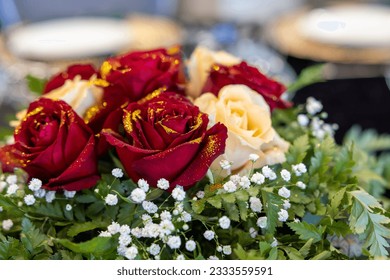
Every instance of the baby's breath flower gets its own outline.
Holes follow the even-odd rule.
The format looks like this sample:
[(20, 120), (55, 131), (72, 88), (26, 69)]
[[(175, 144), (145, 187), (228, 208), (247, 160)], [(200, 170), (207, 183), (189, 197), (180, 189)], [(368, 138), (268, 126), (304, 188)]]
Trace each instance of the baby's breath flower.
[(152, 214), (156, 213), (158, 211), (158, 207), (155, 203), (148, 201), (143, 201), (142, 204), (143, 209), (149, 213)]
[(44, 189), (39, 189), (35, 191), (34, 192), (34, 196), (38, 198), (42, 198), (45, 197), (46, 193), (46, 190)]
[(112, 221), (111, 226), (110, 224), (107, 228), (108, 232), (112, 234), (113, 235), (119, 232), (121, 227), (119, 223), (113, 222)]
[(126, 251), (128, 248), (127, 246), (119, 245), (117, 248), (117, 254), (121, 256), (125, 256)]
[(278, 242), (276, 238), (273, 238), (273, 242), (271, 243), (271, 247), (275, 247), (278, 246)]
[(262, 172), (265, 177), (271, 180), (275, 180), (277, 177), (275, 172), (268, 166), (264, 166), (263, 168), (262, 166)]
[(218, 252), (222, 252), (223, 250), (222, 245), (221, 247), (220, 245), (216, 247), (216, 251)]
[(226, 245), (222, 247), (223, 251), (223, 254), (228, 255), (230, 255), (232, 252), (231, 246), (230, 245)]
[(196, 248), (196, 243), (192, 240), (188, 240), (185, 245), (186, 250), (190, 251), (191, 252), (195, 250)]
[(105, 199), (105, 203), (110, 206), (112, 206), (117, 205), (118, 201), (118, 199), (117, 195), (112, 194), (108, 194)]
[(34, 204), (36, 200), (34, 196), (30, 194), (29, 194), (24, 197), (24, 201), (26, 205), (30, 206)]
[(45, 199), (47, 203), (50, 203), (55, 199), (56, 191), (48, 191), (45, 196)]
[(110, 232), (106, 231), (102, 231), (101, 233), (100, 231), (99, 237), (111, 237), (112, 235)]
[(230, 169), (232, 165), (232, 163), (227, 160), (221, 160), (220, 163), (221, 168), (224, 170), (230, 170)]
[(316, 99), (312, 97), (308, 97), (306, 103), (306, 108), (307, 112), (311, 115), (314, 115), (320, 112), (323, 108), (323, 106), (321, 102)]
[(134, 246), (129, 247), (126, 251), (125, 253), (125, 257), (130, 260), (134, 260), (137, 256), (138, 255), (138, 251), (137, 247), (133, 245)]
[(119, 232), (121, 235), (125, 235), (130, 234), (131, 230), (129, 226), (127, 225), (122, 225), (120, 228)]
[(159, 225), (160, 225), (160, 230), (161, 234), (166, 235), (170, 235), (175, 229), (175, 227), (173, 223), (169, 220), (165, 220), (161, 221)]
[(290, 190), (285, 187), (283, 187), (278, 190), (278, 194), (282, 197), (287, 198), (289, 198), (291, 194)]
[(302, 183), (304, 182), (298, 181), (296, 184), (296, 186), (303, 190), (306, 189), (306, 184)]
[(203, 235), (205, 238), (206, 239), (210, 241), (210, 240), (214, 239), (215, 235), (215, 232), (211, 230), (206, 230)]
[(196, 194), (196, 196), (200, 199), (204, 198), (205, 194), (205, 192), (203, 191), (198, 191)]
[(223, 229), (228, 229), (230, 226), (231, 221), (230, 220), (227, 216), (222, 216), (219, 220), (219, 226)]
[(184, 223), (185, 221), (186, 223), (191, 221), (192, 219), (192, 218), (191, 214), (185, 211), (184, 211), (181, 213), (181, 217)]
[(213, 255), (211, 256), (209, 256), (208, 260), (219, 260), (219, 258), (217, 256)]
[(163, 190), (168, 190), (169, 188), (169, 181), (163, 178), (162, 178), (158, 180), (157, 183), (157, 187)]
[(7, 195), (12, 195), (16, 193), (19, 188), (19, 186), (15, 184), (12, 184), (8, 186), (7, 191)]
[(244, 189), (248, 189), (250, 186), (250, 181), (248, 177), (246, 176), (242, 176), (240, 180), (239, 185)]
[(285, 209), (281, 209), (278, 213), (278, 220), (282, 222), (283, 222), (287, 221), (288, 217), (288, 213)]
[(250, 207), (252, 211), (256, 213), (260, 213), (262, 209), (262, 204), (259, 198), (255, 197), (250, 197), (249, 201), (250, 203)]
[(229, 181), (223, 184), (223, 186), (224, 190), (229, 193), (232, 193), (236, 191), (237, 190), (237, 186), (231, 181)]
[(159, 254), (161, 250), (160, 246), (157, 244), (151, 244), (150, 247), (149, 246), (147, 250), (151, 255), (155, 256)]
[(6, 179), (6, 181), (9, 185), (16, 184), (18, 179), (16, 175), (12, 174), (13, 175), (8, 175)]
[(131, 229), (131, 233), (134, 237), (139, 238), (143, 237), (142, 236), (142, 229), (138, 227)]
[(176, 249), (180, 248), (181, 244), (181, 240), (179, 236), (169, 236), (167, 243), (168, 246), (172, 249)]
[(122, 169), (118, 168), (114, 168), (112, 171), (112, 175), (116, 178), (122, 178), (124, 174)]
[(3, 220), (2, 222), (2, 226), (3, 230), (8, 231), (13, 227), (13, 221), (10, 219), (6, 219), (8, 220)]
[(281, 174), (282, 179), (287, 182), (289, 182), (291, 178), (291, 175), (289, 171), (285, 169), (283, 169), (280, 174)]
[(172, 197), (177, 201), (183, 201), (185, 197), (186, 194), (182, 186), (177, 185), (173, 190), (172, 193)]
[(3, 210), (3, 207), (1, 205), (0, 207), (0, 212), (4, 211)]
[(305, 165), (306, 164), (300, 163), (296, 165), (292, 165), (292, 169), (296, 175), (296, 176), (300, 176), (308, 171), (307, 170), (307, 169)]
[(306, 127), (309, 123), (309, 118), (304, 114), (299, 114), (297, 117), (298, 124), (303, 127)]
[(146, 195), (145, 191), (139, 188), (135, 188), (131, 193), (130, 196), (132, 200), (136, 203), (141, 203), (145, 200), (146, 196)]
[(145, 224), (152, 223), (152, 218), (151, 216), (147, 214), (143, 214), (141, 217), (141, 218), (144, 223)]
[(179, 254), (176, 258), (176, 260), (185, 260), (185, 256), (183, 254)]
[(38, 191), (42, 186), (42, 181), (36, 178), (34, 178), (29, 182), (28, 187), (31, 191)]
[(67, 198), (73, 198), (75, 196), (76, 192), (77, 191), (66, 191), (65, 189), (64, 194), (64, 196)]
[(149, 185), (147, 181), (143, 179), (139, 179), (137, 183), (138, 187), (146, 192), (149, 190)]
[(189, 225), (187, 224), (183, 224), (182, 228), (185, 232), (186, 231), (189, 229)]
[(152, 222), (148, 222), (142, 230), (142, 237), (151, 238), (157, 238), (161, 233), (161, 229), (159, 225)]
[(160, 216), (161, 220), (171, 220), (172, 218), (172, 217), (171, 213), (166, 210), (165, 210), (161, 212)]
[(294, 218), (293, 222), (297, 223), (301, 222), (298, 218)]
[(257, 154), (255, 154), (253, 153), (249, 155), (249, 160), (253, 162), (256, 162), (259, 158), (260, 156)]
[(291, 204), (289, 200), (287, 198), (286, 200), (284, 200), (283, 207), (286, 211), (287, 210), (291, 207)]
[(259, 217), (256, 224), (258, 225), (256, 226), (260, 226), (258, 227), (263, 229), (267, 227), (267, 217), (265, 216), (261, 217)]
[(251, 182), (255, 183), (255, 184), (259, 185), (263, 184), (265, 180), (265, 176), (262, 174), (258, 172), (257, 172), (253, 174), (251, 178)]
[(130, 235), (128, 234), (121, 234), (119, 237), (118, 241), (120, 246), (128, 246), (132, 241), (132, 239)]
[(230, 181), (234, 183), (236, 185), (238, 185), (240, 183), (241, 177), (237, 174), (230, 176)]
[(66, 204), (65, 209), (67, 211), (71, 211), (72, 209), (72, 205), (68, 204)]
[(252, 238), (256, 238), (258, 234), (257, 230), (255, 228), (251, 227), (249, 230), (249, 233)]

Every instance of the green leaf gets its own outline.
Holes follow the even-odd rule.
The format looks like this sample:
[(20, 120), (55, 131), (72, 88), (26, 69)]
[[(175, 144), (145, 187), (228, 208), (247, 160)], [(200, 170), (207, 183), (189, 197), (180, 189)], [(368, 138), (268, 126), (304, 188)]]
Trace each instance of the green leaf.
[(234, 203), (231, 203), (223, 202), (223, 205), (228, 217), (232, 220), (238, 222), (240, 220), (239, 211), (237, 207)]
[(323, 238), (322, 236), (324, 232), (324, 228), (321, 226), (316, 226), (312, 224), (310, 224), (304, 221), (300, 222), (293, 222), (287, 223), (288, 226), (297, 234), (298, 234), (300, 239), (303, 240), (308, 240), (312, 239), (314, 243), (321, 241)]
[(222, 200), (220, 196), (219, 195), (215, 195), (217, 196), (214, 196), (207, 198), (207, 202), (216, 208), (219, 209), (222, 207)]
[(235, 194), (233, 193), (228, 193), (226, 194), (222, 194), (221, 196), (224, 201), (228, 203), (234, 203), (236, 199)]
[(310, 249), (313, 243), (313, 239), (309, 239), (301, 248), (299, 251), (300, 253), (303, 257), (307, 257), (310, 251)]
[(247, 202), (249, 198), (248, 192), (247, 191), (242, 189), (243, 190), (239, 190), (234, 193), (236, 197), (236, 198), (238, 201)]
[(241, 220), (246, 221), (248, 216), (248, 213), (247, 202), (243, 201), (238, 201), (237, 203), (240, 215)]
[(305, 134), (297, 138), (290, 147), (287, 154), (286, 153), (287, 162), (290, 164), (294, 164), (303, 162), (304, 159), (310, 146), (309, 145), (309, 140), (308, 135)]
[(322, 142), (317, 144), (315, 148), (314, 156), (311, 159), (311, 164), (309, 170), (310, 175), (314, 175), (315, 173), (319, 173), (320, 176), (324, 174), (329, 169), (329, 165), (333, 158), (333, 156), (335, 152), (335, 146), (334, 139), (330, 137), (326, 137)]
[(32, 256), (36, 255), (40, 253), (45, 249), (44, 247), (47, 242), (48, 237), (40, 232), (38, 229), (36, 229), (29, 219), (25, 218), (24, 218), (21, 223), (22, 227), (22, 231), (20, 237), (20, 239), (24, 246)]
[(288, 89), (286, 89), (290, 92), (294, 92), (302, 88), (312, 84), (320, 82), (325, 81), (325, 78), (323, 73), (324, 65), (325, 64), (318, 64), (311, 66), (304, 69), (300, 74), (293, 84), (289, 85)]
[(197, 214), (201, 214), (205, 207), (205, 200), (202, 199), (202, 200), (193, 201), (192, 203), (192, 207), (193, 211)]
[(280, 248), (286, 253), (289, 259), (294, 260), (303, 260), (304, 258), (298, 250), (293, 247), (281, 246)]
[(87, 254), (102, 255), (110, 252), (116, 248), (115, 243), (111, 238), (105, 237), (96, 237), (88, 241), (80, 243), (74, 243), (72, 242), (67, 239), (55, 239), (55, 243), (56, 242), (60, 244), (66, 248), (76, 253)]
[(274, 234), (278, 223), (278, 213), (280, 210), (283, 203), (283, 202), (280, 197), (274, 194), (264, 190), (262, 191), (263, 205), (265, 206), (265, 210), (267, 217), (267, 225), (266, 229), (267, 233), (272, 234)]
[(26, 78), (28, 87), (31, 92), (36, 93), (40, 95), (43, 94), (44, 88), (47, 82), (47, 80), (38, 78), (31, 75), (27, 75)]
[(105, 228), (110, 224), (104, 221), (100, 221), (102, 222), (93, 222), (77, 223), (72, 225), (68, 230), (67, 235), (70, 237), (74, 237), (80, 233), (88, 231), (99, 228)]
[(119, 225), (120, 224), (125, 224), (129, 225), (132, 223), (136, 206), (135, 204), (124, 204), (120, 206), (119, 212), (117, 217)]
[(27, 254), (27, 253), (22, 245), (19, 240), (11, 237), (7, 237), (6, 239), (1, 241), (0, 244), (0, 260), (17, 259), (26, 259), (25, 255)]
[(315, 260), (326, 260), (330, 258), (331, 256), (331, 252), (326, 250), (327, 251), (323, 251), (312, 258), (310, 259)]
[(97, 197), (91, 194), (80, 194), (82, 195), (77, 195), (75, 198), (75, 200), (79, 203), (87, 204), (97, 201), (98, 199)]
[(345, 195), (346, 189), (347, 188), (343, 188), (336, 192), (330, 199), (330, 204), (333, 210), (336, 211), (337, 211), (338, 207), (340, 206), (341, 202)]
[(105, 205), (103, 201), (97, 201), (88, 206), (86, 213), (91, 218), (95, 216), (105, 208)]
[(356, 233), (360, 234), (364, 233), (368, 235), (364, 246), (369, 249), (370, 254), (374, 256), (387, 256), (388, 254), (386, 247), (390, 246), (385, 238), (390, 238), (390, 229), (384, 226), (390, 224), (390, 218), (389, 218), (379, 212), (385, 212), (385, 211), (377, 200), (372, 196), (366, 192), (361, 190), (348, 192), (353, 201), (349, 222), (351, 230)]

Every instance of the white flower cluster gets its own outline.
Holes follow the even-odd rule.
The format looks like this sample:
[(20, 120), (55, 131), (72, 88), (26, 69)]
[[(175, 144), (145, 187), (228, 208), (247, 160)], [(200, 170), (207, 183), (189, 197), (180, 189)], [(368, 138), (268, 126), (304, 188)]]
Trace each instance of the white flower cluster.
[(324, 122), (323, 118), (327, 117), (327, 113), (321, 113), (323, 106), (321, 102), (312, 97), (308, 97), (305, 108), (309, 115), (302, 114), (298, 114), (297, 121), (300, 126), (310, 128), (314, 136), (319, 139), (323, 139), (327, 135), (333, 136), (335, 132), (338, 128), (338, 124), (329, 124)]

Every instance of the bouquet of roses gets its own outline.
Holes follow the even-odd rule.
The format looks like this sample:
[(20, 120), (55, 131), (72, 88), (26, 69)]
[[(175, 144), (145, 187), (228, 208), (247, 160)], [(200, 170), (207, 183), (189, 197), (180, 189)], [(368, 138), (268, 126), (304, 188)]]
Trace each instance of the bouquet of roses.
[[(287, 90), (282, 84), (263, 75), (257, 68), (225, 52), (213, 52), (199, 46), (187, 61), (183, 61), (179, 47), (126, 54), (106, 59), (97, 70), (93, 65), (72, 65), (48, 81), (34, 80), (40, 87), (40, 97), (17, 115), (13, 139), (0, 148), (1, 175), (0, 182), (0, 259), (334, 259), (387, 257), (390, 237), (388, 203), (383, 194), (390, 177), (384, 162), (390, 162), (390, 157), (384, 156), (380, 159), (350, 140), (340, 147), (333, 139), (334, 125), (325, 123), (321, 103), (313, 98), (308, 99), (306, 106), (293, 106), (281, 96)], [(381, 142), (388, 146), (388, 139), (384, 137)]]

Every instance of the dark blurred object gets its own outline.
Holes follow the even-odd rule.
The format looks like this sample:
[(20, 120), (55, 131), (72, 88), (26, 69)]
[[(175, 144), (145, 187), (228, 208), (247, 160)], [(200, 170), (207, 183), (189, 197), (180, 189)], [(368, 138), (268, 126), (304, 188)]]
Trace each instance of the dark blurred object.
[[(358, 124), (363, 128), (374, 128), (380, 133), (390, 133), (390, 109), (390, 91), (385, 79), (378, 74), (377, 77), (363, 78), (348, 78), (329, 80), (325, 82), (311, 85), (297, 91), (293, 99), (294, 103), (304, 103), (310, 95), (320, 100), (324, 106), (324, 111), (328, 113), (328, 122), (339, 124), (339, 129), (336, 133), (336, 140), (340, 143), (347, 130), (351, 128), (353, 125)], [(317, 62), (288, 56), (288, 62), (298, 74), (307, 67)]]

